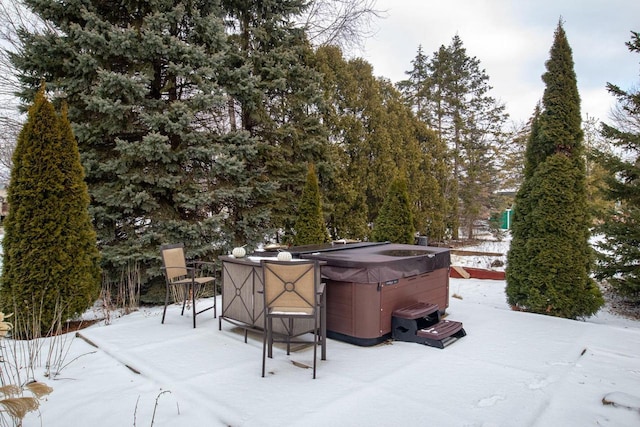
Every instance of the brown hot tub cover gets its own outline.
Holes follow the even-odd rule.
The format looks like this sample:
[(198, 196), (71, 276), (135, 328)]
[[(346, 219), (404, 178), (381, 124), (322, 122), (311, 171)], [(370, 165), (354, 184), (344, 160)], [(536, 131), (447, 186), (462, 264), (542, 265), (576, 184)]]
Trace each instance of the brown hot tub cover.
[(446, 248), (401, 244), (385, 243), (387, 244), (373, 244), (354, 247), (347, 245), (344, 249), (324, 251), (300, 253), (300, 258), (310, 258), (327, 262), (322, 268), (322, 274), (329, 279), (342, 282), (371, 283), (384, 283), (429, 272), (443, 268), (448, 268), (450, 264), (450, 250)]

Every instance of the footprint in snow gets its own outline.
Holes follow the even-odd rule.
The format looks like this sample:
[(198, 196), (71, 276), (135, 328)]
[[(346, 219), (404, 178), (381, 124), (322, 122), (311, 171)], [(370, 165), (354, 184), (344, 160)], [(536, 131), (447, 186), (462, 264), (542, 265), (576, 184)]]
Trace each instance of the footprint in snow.
[(478, 403), (477, 407), (489, 407), (493, 406), (499, 402), (505, 400), (505, 397), (500, 395), (494, 395), (492, 396), (487, 398), (481, 399)]
[(547, 386), (549, 382), (546, 378), (537, 378), (528, 384), (528, 388), (531, 390), (536, 390), (541, 389)]

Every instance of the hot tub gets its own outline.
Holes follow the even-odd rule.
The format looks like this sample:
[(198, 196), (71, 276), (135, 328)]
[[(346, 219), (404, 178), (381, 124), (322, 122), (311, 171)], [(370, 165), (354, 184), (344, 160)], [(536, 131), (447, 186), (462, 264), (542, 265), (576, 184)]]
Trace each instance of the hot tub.
[(449, 277), (450, 253), (448, 248), (384, 243), (363, 243), (352, 245), (336, 245), (329, 247), (307, 248), (291, 248), (291, 252), (297, 257), (317, 259), (325, 262), (322, 268), (323, 281), (327, 283), (327, 335), (332, 338), (364, 346), (374, 345), (390, 338), (392, 314), (394, 310), (419, 302), (438, 304), (440, 313), (444, 313), (449, 304)]

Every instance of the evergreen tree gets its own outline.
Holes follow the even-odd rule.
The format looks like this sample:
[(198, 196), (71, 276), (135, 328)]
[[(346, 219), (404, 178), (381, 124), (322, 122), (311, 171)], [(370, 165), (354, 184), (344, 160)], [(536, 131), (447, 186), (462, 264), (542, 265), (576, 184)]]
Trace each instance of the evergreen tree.
[(587, 198), (589, 202), (589, 207), (590, 215), (595, 218), (602, 218), (606, 217), (606, 213), (615, 207), (615, 201), (609, 199), (600, 189), (606, 179), (609, 172), (602, 166), (598, 160), (598, 152), (602, 152), (608, 155), (614, 153), (612, 147), (602, 134), (601, 129), (602, 124), (600, 120), (592, 116), (587, 116), (583, 123), (583, 130), (585, 143), (585, 147), (587, 154), (586, 162), (587, 182)]
[(416, 188), (411, 192), (414, 203), (417, 207), (414, 211), (414, 220), (417, 231), (421, 234), (427, 236), (431, 242), (444, 242), (447, 235), (446, 217), (447, 203), (445, 196), (445, 187), (440, 184), (447, 181), (450, 177), (446, 162), (446, 148), (434, 131), (426, 127), (423, 122), (418, 122), (417, 132), (421, 154), (418, 165), (419, 174), (412, 178), (418, 181), (417, 185), (412, 184), (411, 188)]
[(418, 118), (425, 123), (430, 123), (430, 119), (431, 115), (429, 101), (429, 80), (430, 76), (429, 59), (424, 53), (420, 44), (416, 56), (411, 62), (413, 68), (405, 72), (407, 79), (397, 83), (397, 87), (402, 93), (405, 100), (411, 107)]
[[(640, 302), (640, 248), (638, 244), (640, 240), (640, 91), (625, 91), (613, 84), (608, 84), (608, 89), (618, 100), (615, 125), (603, 124), (601, 133), (616, 149), (608, 151), (602, 150), (598, 153), (598, 160), (607, 172), (603, 190), (604, 195), (609, 201), (617, 202), (618, 206), (607, 211), (598, 230), (603, 238), (598, 244), (599, 251), (596, 278), (608, 281), (618, 293), (628, 297), (636, 303)], [(631, 52), (640, 53), (640, 33), (632, 32), (631, 40), (626, 44)]]
[(569, 318), (576, 318), (594, 314), (604, 302), (590, 274), (594, 256), (589, 243), (591, 221), (588, 212), (583, 136), (580, 124), (580, 102), (571, 50), (561, 23), (559, 21), (543, 79), (546, 85), (540, 110), (534, 118), (525, 157), (525, 179), (518, 193), (514, 218), (514, 236), (508, 256), (507, 281), (507, 296), (510, 304), (524, 310)]
[(532, 120), (531, 118), (527, 123), (513, 123), (512, 128), (508, 133), (508, 137), (505, 144), (501, 147), (502, 151), (500, 159), (499, 174), (499, 180), (501, 184), (501, 189), (511, 189), (518, 188), (524, 179), (524, 160), (527, 142), (530, 136)]
[[(406, 72), (408, 79), (398, 82), (397, 86), (401, 91), (406, 102), (421, 122), (435, 133), (435, 138), (428, 138), (432, 142), (423, 145), (423, 151), (431, 158), (430, 162), (434, 177), (439, 186), (438, 193), (442, 195), (441, 199), (437, 201), (432, 212), (432, 218), (435, 219), (426, 232), (432, 241), (441, 241), (453, 235), (457, 238), (458, 222), (458, 185), (454, 178), (452, 163), (451, 152), (447, 146), (447, 141), (444, 135), (443, 124), (445, 114), (441, 97), (442, 91), (439, 84), (439, 77), (443, 77), (445, 68), (444, 60), (447, 50), (443, 45), (434, 55), (440, 54), (443, 60), (436, 63), (423, 53), (420, 45), (417, 54), (412, 62), (413, 68)], [(433, 68), (439, 64), (440, 68)]]
[(383, 128), (389, 135), (391, 144), (395, 149), (394, 153), (396, 166), (406, 174), (415, 230), (435, 241), (443, 240), (445, 232), (443, 209), (446, 204), (442, 190), (438, 182), (438, 177), (443, 176), (447, 173), (440, 168), (444, 166), (444, 158), (446, 151), (439, 142), (436, 134), (417, 118), (408, 106), (398, 91), (386, 82), (382, 81), (384, 104), (387, 114), (385, 119), (387, 124)]
[(88, 212), (89, 198), (76, 142), (65, 111), (58, 117), (53, 106), (46, 98), (43, 84), (28, 112), (27, 122), (19, 136), (13, 160), (13, 167), (8, 192), (10, 211), (4, 222), (5, 233), (3, 241), (4, 255), (2, 280), (0, 290), (0, 311), (15, 313), (15, 333), (25, 338), (32, 338), (55, 331), (59, 324), (88, 309), (98, 297), (101, 276), (96, 238)]
[(322, 205), (320, 192), (317, 178), (314, 166), (311, 164), (308, 168), (307, 180), (298, 206), (297, 219), (295, 225), (295, 230), (294, 245), (304, 245), (319, 244), (329, 242), (329, 237), (326, 227), (322, 210)]
[(323, 107), (323, 122), (328, 128), (334, 165), (339, 165), (340, 173), (334, 175), (327, 192), (331, 214), (329, 218), (329, 226), (335, 238), (349, 237), (362, 238), (367, 237), (366, 228), (377, 216), (388, 190), (388, 184), (400, 169), (405, 170), (410, 184), (408, 189), (416, 225), (425, 234), (437, 229), (442, 222), (439, 216), (444, 199), (437, 182), (436, 151), (433, 146), (437, 144), (435, 134), (425, 127), (405, 104), (398, 90), (388, 80), (373, 78), (371, 65), (360, 59), (346, 61), (337, 47), (324, 47), (317, 50), (317, 65), (323, 76), (325, 100)]
[[(133, 2), (115, 4), (95, 1), (72, 0), (65, 3), (29, 0), (25, 3), (38, 15), (50, 21), (58, 30), (43, 36), (22, 33), (24, 50), (13, 59), (22, 74), (23, 94), (28, 95), (37, 79), (44, 78), (54, 92), (66, 100), (87, 174), (93, 217), (108, 279), (118, 281), (124, 268), (140, 267), (143, 283), (160, 274), (158, 246), (163, 243), (181, 241), (186, 243), (191, 255), (205, 258), (212, 255), (220, 240), (219, 234), (228, 219), (223, 207), (210, 205), (223, 198), (230, 207), (247, 199), (247, 193), (259, 191), (260, 180), (246, 178), (246, 164), (252, 153), (240, 138), (225, 138), (223, 126), (226, 101), (219, 82), (228, 70), (225, 60), (226, 36), (217, 2)], [(245, 180), (232, 192), (218, 182), (224, 182), (226, 176), (239, 176)]]
[(34, 83), (33, 77), (49, 79), (51, 87), (68, 101), (70, 117), (76, 129), (92, 197), (92, 211), (102, 247), (104, 265), (112, 278), (118, 278), (122, 269), (134, 265), (143, 269), (143, 282), (159, 274), (157, 245), (165, 242), (185, 241), (192, 257), (208, 258), (232, 245), (259, 243), (270, 230), (294, 226), (288, 203), (299, 196), (305, 178), (304, 162), (316, 160), (321, 168), (326, 140), (317, 119), (311, 114), (320, 78), (306, 62), (312, 52), (301, 31), (290, 23), (305, 4), (299, 1), (246, 2), (242, 1), (111, 4), (73, 0), (60, 7), (57, 2), (28, 1), (34, 12), (50, 20), (59, 30), (45, 37), (23, 34), (25, 51), (13, 59), (21, 71), (26, 95)]
[(322, 184), (324, 199), (323, 203), (328, 212), (327, 226), (334, 241), (343, 238), (362, 239), (368, 235), (368, 211), (365, 194), (350, 165), (354, 150), (350, 148), (351, 141), (356, 141), (364, 138), (365, 130), (363, 125), (358, 119), (356, 111), (362, 107), (354, 105), (357, 97), (352, 91), (358, 86), (351, 74), (350, 65), (343, 57), (339, 48), (332, 46), (323, 46), (316, 50), (315, 66), (322, 76), (322, 91), (324, 100), (322, 104), (322, 121), (328, 133), (330, 163), (334, 168), (332, 174), (327, 174), (327, 178)]
[(530, 287), (528, 265), (527, 243), (531, 235), (530, 229), (532, 224), (529, 215), (532, 209), (532, 199), (530, 194), (532, 190), (532, 179), (535, 168), (532, 157), (532, 151), (535, 146), (539, 133), (540, 106), (537, 105), (530, 123), (530, 131), (525, 149), (524, 170), (524, 178), (517, 191), (513, 208), (513, 217), (511, 229), (512, 237), (508, 258), (506, 273), (507, 286), (506, 291), (508, 301), (510, 305), (514, 306), (527, 298), (526, 290)]
[(413, 244), (415, 241), (415, 228), (413, 224), (411, 209), (411, 205), (406, 180), (397, 176), (391, 183), (386, 197), (375, 222), (371, 238), (375, 241), (389, 241), (394, 243)]
[(421, 48), (413, 62), (414, 69), (407, 73), (409, 78), (398, 85), (419, 118), (435, 131), (440, 141), (448, 146), (449, 152), (446, 156), (450, 175), (438, 178), (448, 203), (445, 211), (451, 236), (457, 239), (459, 224), (463, 221), (471, 238), (474, 222), (488, 213), (484, 211), (497, 185), (496, 161), (497, 147), (504, 138), (502, 128), (507, 116), (504, 112), (504, 107), (487, 93), (492, 89), (488, 82), (489, 78), (481, 68), (478, 58), (468, 56), (459, 36), (455, 36), (448, 46), (442, 46), (435, 52), (430, 60), (423, 54)]
[[(382, 183), (390, 181), (395, 166), (386, 137), (377, 139), (374, 133), (380, 124), (373, 117), (383, 115), (380, 88), (372, 73), (371, 65), (361, 59), (345, 60), (339, 48), (325, 45), (317, 50), (317, 67), (323, 76), (323, 94), (325, 98), (322, 111), (323, 121), (327, 129), (331, 146), (331, 155), (340, 172), (333, 175), (326, 192), (331, 212), (328, 225), (334, 239), (349, 237), (361, 239), (367, 237), (369, 232), (367, 226), (375, 217), (378, 207), (382, 202), (386, 189)], [(377, 177), (376, 173), (381, 171), (382, 175)], [(373, 155), (376, 150), (378, 156)]]
[[(296, 27), (293, 20), (307, 7), (306, 2), (299, 0), (274, 0), (255, 2), (224, 0), (222, 4), (226, 14), (227, 29), (231, 43), (229, 68), (238, 71), (232, 72), (228, 84), (231, 115), (239, 133), (250, 142), (257, 155), (248, 165), (259, 182), (266, 179), (279, 187), (276, 193), (260, 194), (253, 193), (250, 200), (268, 208), (271, 229), (284, 231), (286, 240), (291, 236), (296, 221), (295, 210), (290, 206), (291, 201), (299, 198), (305, 182), (307, 163), (315, 163), (320, 177), (332, 173), (332, 167), (328, 163), (327, 138), (318, 116), (321, 91), (320, 87), (321, 77), (313, 65), (313, 52), (302, 29)], [(265, 227), (247, 223), (254, 218), (254, 210), (246, 210), (239, 207), (228, 212), (236, 218), (233, 224), (241, 239), (258, 230), (264, 233)]]
[(397, 172), (396, 152), (403, 148), (403, 141), (393, 141), (389, 133), (388, 124), (388, 112), (385, 105), (385, 95), (382, 90), (381, 83), (373, 75), (373, 70), (370, 64), (360, 59), (348, 61), (351, 75), (348, 89), (352, 91), (350, 101), (353, 104), (345, 106), (348, 117), (344, 123), (352, 122), (356, 125), (351, 132), (347, 133), (348, 140), (345, 148), (349, 154), (348, 174), (366, 201), (369, 223), (375, 219), (387, 193), (388, 186)]
[(536, 202), (529, 214), (531, 225), (530, 236), (527, 242), (528, 268), (527, 286), (524, 290), (525, 299), (518, 302), (519, 306), (533, 312), (568, 318), (577, 318), (594, 314), (603, 303), (599, 289), (590, 276), (588, 267), (592, 258), (591, 248), (588, 244), (589, 230), (585, 220), (588, 216), (588, 205), (586, 197), (586, 183), (584, 172), (575, 167), (574, 159), (562, 152), (551, 155), (541, 164), (532, 177), (530, 198)]

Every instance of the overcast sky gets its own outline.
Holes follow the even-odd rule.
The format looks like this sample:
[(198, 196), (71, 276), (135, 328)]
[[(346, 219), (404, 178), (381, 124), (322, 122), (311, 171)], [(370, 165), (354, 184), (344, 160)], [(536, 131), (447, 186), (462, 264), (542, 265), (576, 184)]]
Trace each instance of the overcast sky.
[(376, 35), (366, 41), (365, 50), (360, 55), (374, 66), (374, 75), (388, 78), (394, 83), (405, 78), (420, 44), (424, 53), (430, 56), (442, 45), (448, 45), (456, 34), (460, 36), (468, 56), (477, 58), (490, 79), (494, 97), (506, 104), (507, 110), (514, 121), (526, 121), (532, 113), (536, 102), (542, 97), (544, 85), (541, 79), (559, 18), (564, 19), (564, 28), (571, 46), (582, 104), (582, 113), (607, 121), (613, 100), (605, 88), (607, 82), (615, 83), (625, 89), (640, 87), (640, 54), (630, 52), (625, 44), (630, 38), (632, 30), (640, 33), (640, 0), (440, 0), (377, 0), (376, 9), (386, 10), (386, 18), (375, 21)]

